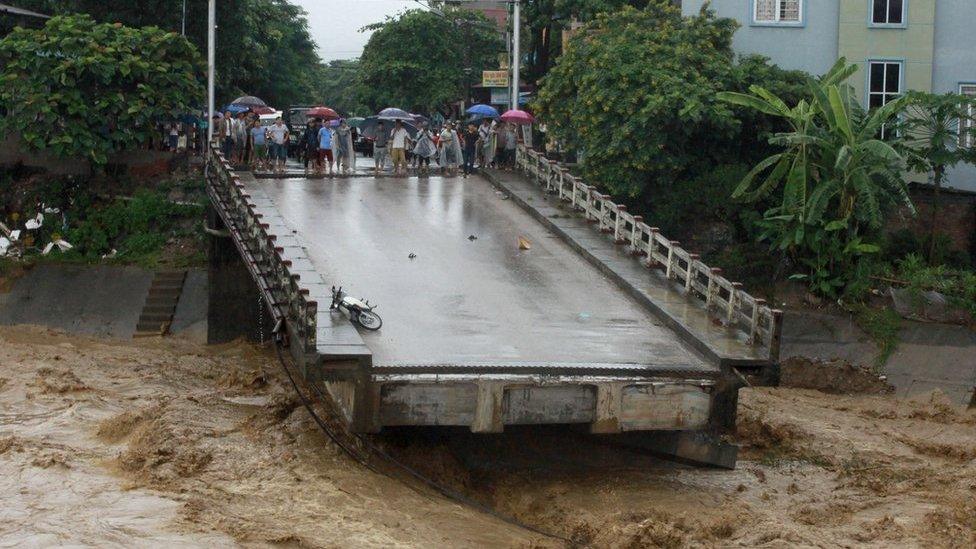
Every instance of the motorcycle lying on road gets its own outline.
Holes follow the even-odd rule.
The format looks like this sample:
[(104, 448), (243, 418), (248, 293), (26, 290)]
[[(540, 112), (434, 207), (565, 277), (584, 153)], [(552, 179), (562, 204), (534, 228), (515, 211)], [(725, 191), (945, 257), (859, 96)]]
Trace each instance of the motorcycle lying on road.
[(330, 310), (338, 310), (346, 313), (353, 323), (367, 330), (374, 331), (378, 330), (382, 325), (382, 320), (379, 315), (372, 311), (377, 307), (374, 305), (370, 305), (367, 300), (361, 300), (350, 296), (344, 292), (341, 286), (337, 289), (334, 285), (332, 288), (332, 302), (330, 306)]

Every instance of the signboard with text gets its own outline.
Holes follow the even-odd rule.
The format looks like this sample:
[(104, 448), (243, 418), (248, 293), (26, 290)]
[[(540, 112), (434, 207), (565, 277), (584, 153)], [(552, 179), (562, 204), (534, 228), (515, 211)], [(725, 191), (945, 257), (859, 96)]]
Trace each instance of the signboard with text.
[(482, 80), (482, 87), (497, 88), (506, 88), (509, 84), (509, 78), (508, 71), (504, 70), (499, 70), (487, 71), (483, 71)]

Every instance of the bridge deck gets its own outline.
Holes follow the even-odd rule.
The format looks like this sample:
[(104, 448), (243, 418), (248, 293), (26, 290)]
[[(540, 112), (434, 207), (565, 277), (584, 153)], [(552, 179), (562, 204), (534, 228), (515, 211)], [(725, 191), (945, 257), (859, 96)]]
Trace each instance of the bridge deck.
[[(354, 296), (365, 296), (378, 305), (385, 324), (379, 332), (362, 334), (373, 354), (373, 368), (388, 373), (429, 372), (466, 370), (571, 373), (583, 371), (645, 376), (668, 372), (715, 374), (719, 368), (705, 362), (671, 332), (572, 249), (481, 178), (359, 178), (250, 180), (247, 184), (260, 186), (307, 247), (311, 262), (326, 282), (342, 283)], [(530, 250), (519, 250), (517, 240), (521, 235), (531, 242)]]

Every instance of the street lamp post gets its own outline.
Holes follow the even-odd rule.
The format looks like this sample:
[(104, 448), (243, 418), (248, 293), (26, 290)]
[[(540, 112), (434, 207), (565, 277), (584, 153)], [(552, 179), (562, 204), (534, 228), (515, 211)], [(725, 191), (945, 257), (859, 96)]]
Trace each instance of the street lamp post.
[(520, 0), (514, 0), (513, 19), (513, 37), (512, 66), (512, 91), (510, 101), (511, 105), (511, 109), (519, 109), (519, 88), (520, 54)]
[(208, 96), (208, 118), (207, 147), (209, 148), (213, 138), (213, 124), (215, 105), (215, 56), (216, 24), (216, 0), (209, 0), (208, 11), (208, 88), (207, 92)]

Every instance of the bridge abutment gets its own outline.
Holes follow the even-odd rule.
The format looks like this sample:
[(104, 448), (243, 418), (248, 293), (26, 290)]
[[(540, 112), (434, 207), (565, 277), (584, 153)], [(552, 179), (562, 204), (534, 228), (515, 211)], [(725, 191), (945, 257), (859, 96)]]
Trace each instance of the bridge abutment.
[(266, 341), (270, 336), (270, 322), (257, 286), (230, 237), (222, 235), (226, 228), (214, 208), (210, 205), (207, 209), (207, 225), (211, 230), (207, 234), (208, 274), (208, 344), (226, 343), (244, 336), (249, 341)]

